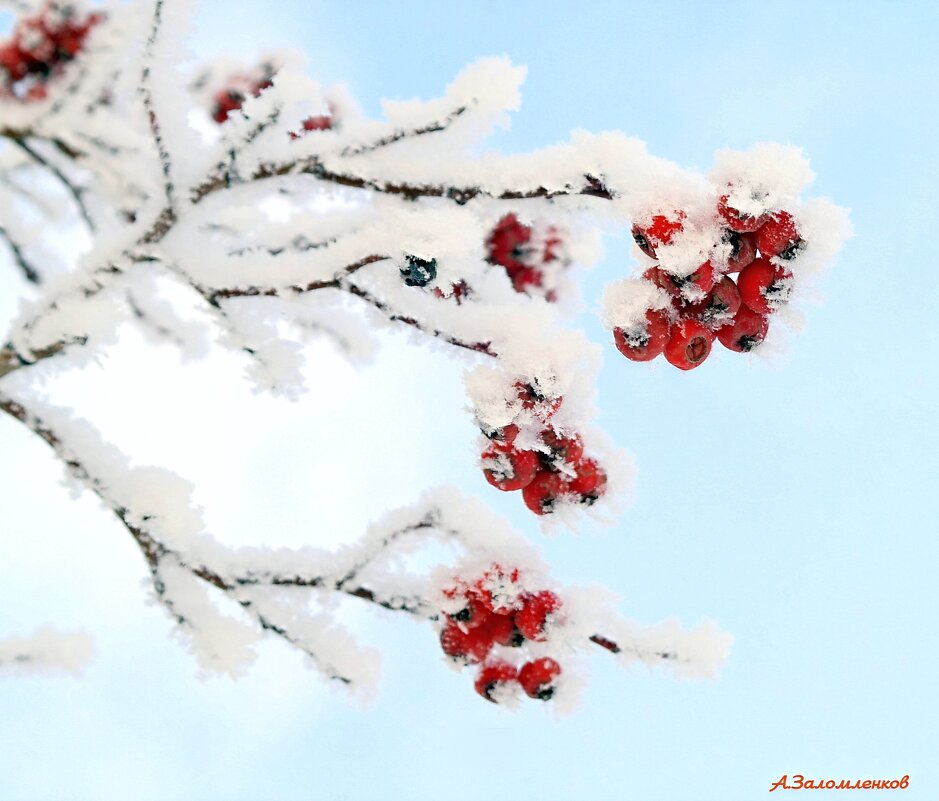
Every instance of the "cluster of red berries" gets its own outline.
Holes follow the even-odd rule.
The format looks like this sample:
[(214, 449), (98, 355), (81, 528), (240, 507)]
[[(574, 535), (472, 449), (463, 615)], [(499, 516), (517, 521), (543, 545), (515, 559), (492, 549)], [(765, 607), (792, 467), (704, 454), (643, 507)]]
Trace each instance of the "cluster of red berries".
[[(708, 260), (689, 275), (675, 276), (659, 266), (649, 267), (642, 277), (669, 294), (671, 303), (665, 309), (648, 309), (643, 325), (628, 329), (616, 328), (613, 333), (616, 346), (623, 355), (634, 361), (648, 361), (663, 353), (667, 361), (679, 369), (690, 370), (701, 364), (708, 356), (715, 338), (731, 351), (746, 352), (761, 344), (768, 332), (769, 316), (789, 298), (793, 275), (782, 263), (794, 259), (805, 246), (793, 216), (784, 210), (748, 217), (729, 205), (727, 195), (721, 197), (717, 209), (723, 242), (731, 247), (726, 261)], [(656, 258), (657, 250), (670, 245), (677, 234), (683, 230), (686, 214), (678, 210), (671, 215), (655, 214), (647, 224), (634, 226), (632, 232), (639, 247), (649, 258)], [(737, 273), (736, 281), (729, 275)]]
[[(216, 92), (213, 101), (212, 117), (216, 123), (223, 124), (232, 113), (240, 109), (249, 97), (258, 97), (266, 89), (271, 86), (278, 67), (270, 61), (260, 64), (254, 76), (242, 75), (233, 75), (228, 78), (226, 87)], [(333, 114), (311, 116), (305, 119), (299, 132), (288, 132), (292, 141), (299, 138), (306, 132), (331, 129), (333, 125)]]
[(544, 643), (548, 641), (552, 625), (557, 625), (557, 615), (562, 605), (557, 595), (549, 590), (533, 592), (519, 589), (520, 572), (517, 568), (507, 571), (498, 565), (494, 565), (475, 581), (459, 581), (455, 586), (444, 591), (445, 597), (459, 609), (446, 615), (446, 622), (440, 636), (440, 644), (445, 654), (464, 665), (480, 664), (481, 668), (475, 681), (476, 692), (494, 704), (520, 688), (531, 698), (549, 700), (555, 692), (555, 681), (562, 671), (560, 665), (550, 657), (535, 658), (525, 662), (519, 667), (505, 659), (489, 658), (494, 647), (522, 648), (526, 642)]
[(549, 302), (555, 302), (557, 298), (556, 289), (548, 285), (545, 267), (559, 261), (562, 242), (559, 231), (550, 225), (539, 242), (534, 241), (534, 228), (519, 221), (515, 214), (508, 214), (499, 221), (487, 240), (488, 262), (504, 267), (516, 292), (543, 297)]
[(548, 398), (530, 384), (516, 382), (515, 388), (523, 410), (533, 412), (533, 417), (541, 423), (537, 433), (545, 449), (530, 450), (517, 448), (515, 443), (520, 431), (519, 426), (514, 422), (497, 429), (482, 429), (490, 443), (480, 457), (485, 478), (493, 486), (503, 491), (521, 490), (525, 505), (537, 515), (551, 514), (557, 502), (565, 500), (590, 506), (605, 492), (607, 480), (606, 473), (594, 459), (585, 456), (582, 438), (576, 434), (567, 437), (556, 430), (550, 420), (563, 401), (563, 396)]
[(0, 46), (0, 97), (15, 97), (27, 102), (46, 98), (48, 82), (61, 72), (65, 65), (79, 54), (91, 29), (104, 18), (99, 12), (81, 16), (70, 3), (51, 2), (34, 16), (22, 18), (18, 21), (9, 40)]

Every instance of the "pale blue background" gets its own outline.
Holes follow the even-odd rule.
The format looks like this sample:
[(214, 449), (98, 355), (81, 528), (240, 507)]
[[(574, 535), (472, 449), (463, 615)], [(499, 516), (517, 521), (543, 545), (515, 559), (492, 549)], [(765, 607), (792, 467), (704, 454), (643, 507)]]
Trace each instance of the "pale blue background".
[[(715, 149), (771, 140), (804, 146), (819, 177), (812, 190), (850, 208), (857, 234), (821, 283), (825, 303), (808, 307), (807, 324), (778, 364), (756, 363), (722, 352), (693, 374), (628, 363), (608, 347), (599, 386), (604, 425), (638, 460), (637, 503), (610, 533), (544, 540), (544, 551), (563, 581), (604, 583), (622, 595), (625, 613), (649, 624), (674, 614), (689, 624), (710, 616), (737, 637), (731, 659), (717, 683), (686, 682), (642, 671), (625, 674), (598, 652), (581, 712), (559, 722), (532, 703), (516, 716), (499, 713), (473, 695), (469, 678), (444, 669), (431, 632), (408, 621), (364, 617), (366, 636), (387, 653), (380, 697), (364, 711), (328, 688), (293, 655), (272, 645), (245, 681), (194, 681), (194, 662), (168, 637), (169, 623), (143, 600), (141, 559), (89, 499), (76, 503), (53, 485), (59, 469), (28, 436), (1, 422), (2, 447), (17, 455), (0, 469), (4, 535), (0, 630), (21, 631), (47, 620), (95, 631), (100, 658), (84, 678), (0, 682), (0, 800), (45, 799), (468, 801), (481, 798), (739, 801), (760, 798), (783, 773), (836, 779), (912, 777), (903, 798), (934, 799), (939, 795), (935, 482), (937, 474), (937, 190), (939, 6), (931, 2), (599, 3), (512, 2), (250, 3), (207, 2), (196, 38), (207, 53), (225, 37), (236, 54), (290, 42), (309, 54), (311, 72), (326, 83), (344, 79), (371, 114), (382, 97), (434, 97), (461, 67), (482, 54), (505, 54), (530, 68), (522, 109), (498, 146), (526, 150), (562, 140), (572, 128), (619, 129), (647, 140), (653, 153), (705, 170)], [(254, 398), (237, 379), (238, 365), (209, 385), (196, 369), (185, 373), (197, 397), (214, 394), (252, 419), (275, 410), (259, 430), (237, 433), (171, 400), (145, 416), (116, 412), (142, 394), (117, 388), (105, 402), (89, 394), (93, 370), (69, 384), (76, 405), (141, 459), (173, 465), (197, 482), (213, 528), (238, 541), (303, 540), (320, 515), (352, 536), (363, 520), (444, 478), (486, 497), (532, 537), (540, 536), (516, 499), (488, 494), (472, 463), (473, 433), (463, 412), (458, 370), (395, 342), (381, 366), (359, 378), (324, 354), (339, 399), (315, 392), (296, 406)], [(591, 307), (606, 283), (630, 269), (627, 240), (619, 238), (584, 286)], [(338, 434), (332, 420), (367, 391), (378, 407), (363, 430)], [(356, 463), (337, 476), (308, 456), (325, 443)], [(394, 476), (372, 457), (397, 447), (406, 466)], [(117, 355), (101, 374), (141, 369), (130, 355)], [(344, 512), (331, 504), (372, 494), (372, 507)], [(406, 381), (420, 367), (437, 370), (433, 385)], [(176, 386), (180, 369), (167, 351), (162, 368)], [(606, 338), (592, 314), (581, 321), (595, 340)]]

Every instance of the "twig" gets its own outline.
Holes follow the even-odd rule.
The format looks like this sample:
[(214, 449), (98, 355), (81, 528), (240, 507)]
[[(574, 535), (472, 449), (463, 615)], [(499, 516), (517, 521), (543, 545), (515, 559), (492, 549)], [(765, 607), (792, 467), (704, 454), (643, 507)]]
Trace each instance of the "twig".
[(22, 249), (1, 224), (0, 226), (0, 238), (6, 242), (11, 252), (14, 261), (27, 281), (36, 285), (40, 284), (42, 279), (40, 273), (28, 262)]

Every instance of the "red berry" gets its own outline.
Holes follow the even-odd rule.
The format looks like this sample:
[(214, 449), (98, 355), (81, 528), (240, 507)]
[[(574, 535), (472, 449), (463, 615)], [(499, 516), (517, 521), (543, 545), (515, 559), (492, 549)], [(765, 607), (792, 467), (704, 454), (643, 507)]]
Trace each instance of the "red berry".
[(550, 397), (539, 391), (536, 387), (529, 383), (517, 381), (515, 385), (517, 396), (522, 402), (523, 409), (535, 411), (538, 416), (545, 420), (553, 416), (562, 404), (563, 396)]
[(674, 327), (670, 338), (664, 350), (664, 354), (667, 361), (682, 370), (690, 370), (701, 364), (709, 355), (714, 334), (701, 323), (694, 320), (685, 320), (680, 322)]
[(714, 328), (724, 325), (735, 315), (741, 304), (740, 294), (736, 285), (733, 280), (725, 276), (715, 286), (702, 303), (694, 305), (692, 312), (697, 319), (709, 327)]
[(540, 433), (544, 444), (550, 448), (551, 452), (547, 458), (550, 463), (559, 462), (576, 463), (583, 453), (583, 440), (578, 436), (564, 437), (552, 428), (548, 428)]
[(537, 515), (542, 515), (551, 513), (556, 502), (561, 496), (570, 492), (569, 484), (565, 478), (558, 473), (549, 471), (541, 471), (535, 476), (534, 480), (522, 490), (523, 499), (527, 507)]
[(561, 602), (556, 594), (548, 590), (544, 590), (534, 594), (526, 596), (523, 600), (522, 608), (515, 615), (515, 624), (526, 638), (533, 641), (545, 641), (544, 629), (547, 617), (561, 607)]
[(648, 223), (634, 224), (632, 228), (632, 235), (637, 244), (644, 253), (651, 258), (656, 258), (656, 250), (659, 246), (669, 244), (675, 235), (682, 230), (685, 213), (681, 211), (674, 211), (672, 216), (660, 215), (653, 215)]
[(496, 443), (511, 445), (515, 440), (519, 432), (518, 426), (514, 424), (509, 424), (500, 428), (494, 428), (482, 427), (482, 433), (489, 439)]
[(442, 649), (445, 654), (468, 664), (481, 663), (488, 656), (493, 644), (490, 632), (484, 627), (473, 629), (465, 632), (454, 624), (448, 624), (441, 633), (440, 640)]
[(758, 258), (740, 272), (737, 281), (738, 288), (742, 302), (754, 311), (764, 315), (772, 312), (780, 305), (788, 300), (791, 287), (792, 274), (783, 267), (774, 265), (765, 258)]
[(333, 126), (333, 118), (329, 115), (320, 115), (306, 118), (303, 122), (303, 130), (307, 131), (330, 130)]
[(503, 491), (514, 491), (526, 487), (535, 477), (540, 467), (539, 459), (536, 453), (532, 451), (518, 451), (509, 445), (493, 443), (482, 454), (483, 471), (486, 479), (491, 485)]
[(475, 691), (487, 700), (493, 702), (497, 702), (497, 693), (500, 688), (513, 684), (517, 681), (517, 671), (514, 665), (503, 661), (496, 661), (483, 666), (475, 682)]
[(607, 482), (607, 476), (605, 472), (594, 459), (587, 458), (580, 461), (575, 467), (576, 477), (568, 483), (571, 491), (581, 496), (581, 502), (590, 505), (603, 495)]
[(717, 338), (726, 348), (739, 352), (747, 352), (760, 344), (764, 339), (768, 330), (768, 318), (754, 311), (745, 305), (741, 305), (732, 322), (717, 330)]
[(461, 629), (467, 631), (485, 625), (491, 616), (491, 610), (482, 600), (475, 598), (469, 598), (466, 606), (455, 613), (448, 615), (449, 619), (458, 625)]
[(534, 267), (523, 266), (510, 271), (510, 276), (513, 288), (516, 292), (523, 293), (528, 293), (529, 287), (538, 288), (542, 287), (544, 277), (542, 271)]
[(556, 227), (550, 226), (547, 231), (542, 260), (545, 265), (554, 261), (558, 258), (556, 250), (561, 247), (563, 241)]
[(756, 231), (769, 219), (768, 215), (751, 216), (743, 214), (736, 209), (728, 204), (728, 196), (724, 195), (719, 199), (718, 208), (718, 212), (720, 216), (730, 229), (739, 233), (751, 233)]
[(552, 682), (562, 673), (559, 663), (547, 656), (524, 664), (518, 673), (518, 680), (524, 691), (529, 697), (547, 701), (553, 696), (555, 689)]
[(646, 314), (646, 327), (638, 329), (631, 329), (615, 328), (613, 332), (615, 345), (620, 352), (627, 358), (634, 361), (648, 361), (653, 359), (663, 351), (669, 339), (671, 323), (665, 311), (661, 310), (648, 310)]
[(703, 293), (709, 292), (714, 286), (717, 280), (717, 275), (711, 262), (707, 261), (701, 265), (692, 273), (687, 276), (673, 278), (684, 292), (689, 287), (693, 287)]
[(726, 233), (726, 241), (730, 243), (732, 250), (728, 258), (727, 273), (735, 273), (752, 262), (756, 256), (757, 247), (756, 242), (756, 235), (751, 233), (739, 233), (730, 229)]
[(524, 637), (510, 614), (493, 614), (488, 619), (486, 625), (488, 636), (497, 644), (509, 647), (519, 647), (524, 641)]
[(216, 94), (215, 101), (215, 107), (213, 113), (213, 119), (220, 124), (225, 122), (231, 113), (241, 108), (246, 99), (244, 93), (236, 89), (223, 90)]
[(766, 258), (774, 257), (785, 260), (792, 260), (805, 246), (794, 220), (789, 213), (782, 211), (777, 213), (763, 225), (757, 234), (757, 242), (761, 255)]
[(643, 272), (642, 277), (647, 280), (650, 281), (673, 297), (680, 297), (680, 286), (673, 276), (659, 266), (649, 268)]
[(489, 261), (507, 268), (519, 270), (526, 267), (525, 260), (527, 252), (526, 244), (531, 240), (532, 232), (530, 227), (519, 222), (518, 218), (513, 213), (503, 217), (497, 224), (487, 242)]

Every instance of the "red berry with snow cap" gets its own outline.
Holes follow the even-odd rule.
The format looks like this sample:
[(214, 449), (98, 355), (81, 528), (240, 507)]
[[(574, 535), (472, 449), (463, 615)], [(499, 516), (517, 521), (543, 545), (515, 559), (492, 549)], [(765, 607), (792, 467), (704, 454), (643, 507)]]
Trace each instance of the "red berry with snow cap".
[(530, 227), (521, 223), (515, 214), (509, 214), (500, 219), (487, 242), (489, 262), (511, 269), (520, 270), (526, 267), (527, 246), (532, 236), (532, 231)]
[(733, 280), (726, 276), (719, 281), (708, 295), (705, 300), (693, 307), (693, 313), (696, 318), (710, 328), (716, 328), (724, 325), (731, 321), (741, 305), (741, 300), (739, 290)]
[(594, 459), (588, 458), (580, 460), (575, 467), (576, 477), (569, 482), (570, 490), (580, 496), (581, 503), (588, 505), (593, 503), (605, 493), (607, 482), (607, 474)]
[(563, 396), (549, 396), (540, 391), (534, 384), (517, 381), (515, 387), (518, 399), (522, 402), (523, 409), (534, 411), (543, 420), (547, 420), (555, 414), (562, 404)]
[(662, 310), (648, 310), (645, 315), (646, 323), (644, 327), (627, 329), (617, 328), (613, 330), (615, 346), (627, 358), (634, 361), (650, 361), (662, 353), (669, 339), (671, 323), (666, 312)]
[(545, 626), (548, 616), (560, 609), (562, 603), (556, 594), (548, 590), (544, 590), (527, 596), (523, 599), (522, 607), (515, 615), (515, 624), (526, 639), (540, 642), (545, 640)]
[(721, 344), (731, 350), (739, 352), (748, 352), (762, 343), (768, 331), (768, 320), (766, 316), (757, 313), (745, 305), (741, 305), (732, 322), (718, 330), (716, 335)]
[(725, 236), (725, 241), (731, 245), (731, 252), (728, 258), (727, 273), (736, 273), (749, 264), (756, 258), (757, 248), (757, 235), (752, 233), (739, 233), (729, 229)]
[(758, 258), (739, 273), (737, 284), (742, 302), (755, 312), (765, 315), (770, 313), (788, 300), (791, 289), (792, 273), (781, 266), (774, 265), (765, 258)]
[(674, 328), (668, 343), (663, 351), (667, 361), (682, 370), (690, 370), (700, 365), (709, 355), (714, 334), (700, 322), (693, 320), (685, 320), (678, 323)]
[(554, 681), (562, 672), (559, 664), (548, 656), (524, 664), (518, 673), (518, 681), (524, 691), (529, 697), (546, 701), (552, 697), (555, 691)]
[(564, 495), (570, 493), (569, 484), (565, 477), (556, 472), (548, 471), (541, 471), (535, 476), (534, 480), (522, 490), (523, 499), (527, 507), (537, 515), (550, 514), (559, 498)]
[(784, 260), (791, 260), (804, 248), (805, 244), (800, 234), (793, 218), (788, 212), (782, 211), (776, 213), (762, 226), (757, 234), (757, 242), (761, 255), (766, 258), (775, 257)]
[(491, 609), (484, 603), (480, 599), (471, 597), (467, 601), (466, 606), (454, 613), (448, 615), (449, 619), (458, 625), (462, 630), (467, 631), (485, 625), (491, 616)]
[(726, 225), (732, 230), (739, 233), (751, 233), (756, 231), (770, 218), (765, 214), (754, 216), (744, 214), (729, 204), (729, 200), (727, 195), (723, 195), (719, 200), (718, 205), (718, 213)]
[(443, 652), (453, 658), (468, 664), (475, 664), (485, 660), (492, 648), (493, 642), (490, 632), (484, 627), (464, 631), (456, 625), (451, 623), (445, 627), (441, 633), (440, 641)]
[(517, 670), (515, 666), (507, 662), (497, 661), (485, 665), (481, 670), (475, 682), (475, 689), (477, 693), (490, 702), (497, 703), (502, 689), (517, 683)]
[(634, 224), (632, 228), (632, 235), (637, 244), (644, 253), (651, 258), (655, 258), (657, 247), (670, 244), (675, 235), (683, 229), (683, 221), (686, 216), (683, 211), (675, 211), (670, 215), (654, 214), (648, 222)]
[(579, 436), (575, 435), (568, 437), (560, 435), (554, 428), (547, 428), (540, 434), (544, 443), (550, 450), (550, 454), (541, 454), (550, 463), (560, 462), (575, 463), (580, 459), (583, 453), (583, 441)]
[(481, 457), (485, 478), (493, 486), (503, 491), (513, 491), (522, 489), (532, 482), (540, 467), (540, 463), (537, 454), (532, 451), (519, 451), (508, 445), (493, 443), (484, 452)]

